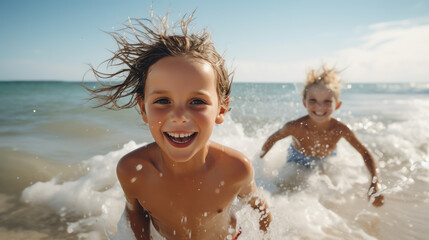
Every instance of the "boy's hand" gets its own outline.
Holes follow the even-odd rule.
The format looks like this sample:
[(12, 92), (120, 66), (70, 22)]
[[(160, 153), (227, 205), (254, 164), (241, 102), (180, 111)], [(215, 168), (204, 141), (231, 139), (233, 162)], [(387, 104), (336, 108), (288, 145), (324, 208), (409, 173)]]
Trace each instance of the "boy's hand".
[(377, 194), (378, 190), (379, 192), (378, 186), (378, 182), (374, 182), (376, 183), (372, 183), (369, 189), (368, 194), (368, 198), (369, 200), (373, 200), (372, 205), (375, 207), (381, 207), (384, 203), (384, 196), (381, 194)]
[(374, 201), (372, 203), (373, 206), (376, 207), (381, 207), (384, 203), (384, 197), (381, 193), (380, 195), (374, 197)]

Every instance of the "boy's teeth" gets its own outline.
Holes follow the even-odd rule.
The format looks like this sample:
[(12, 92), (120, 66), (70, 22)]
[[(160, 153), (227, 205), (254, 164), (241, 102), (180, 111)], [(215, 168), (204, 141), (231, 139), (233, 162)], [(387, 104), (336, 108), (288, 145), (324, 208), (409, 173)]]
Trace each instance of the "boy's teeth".
[(192, 140), (193, 138), (192, 136), (196, 133), (170, 133), (166, 132), (166, 134), (171, 140), (172, 141), (176, 143), (182, 143), (180, 144), (186, 143)]
[(179, 133), (181, 134), (177, 133), (167, 133), (168, 135), (172, 137), (179, 138), (179, 137), (182, 138), (191, 136), (193, 134), (187, 133)]

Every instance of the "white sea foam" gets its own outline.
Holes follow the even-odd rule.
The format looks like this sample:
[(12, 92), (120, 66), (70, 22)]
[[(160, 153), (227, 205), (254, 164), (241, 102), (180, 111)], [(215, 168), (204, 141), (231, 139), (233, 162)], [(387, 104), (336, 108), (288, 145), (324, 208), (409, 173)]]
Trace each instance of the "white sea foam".
[(22, 194), (22, 200), (29, 203), (48, 207), (62, 216), (63, 216), (68, 225), (67, 231), (70, 233), (79, 233), (78, 236), (87, 239), (101, 239), (105, 226), (109, 231), (116, 231), (114, 228), (120, 219), (125, 203), (124, 196), (121, 188), (116, 176), (116, 167), (117, 163), (122, 156), (142, 145), (131, 141), (120, 150), (111, 152), (105, 155), (96, 156), (82, 163), (82, 167), (88, 171), (86, 175), (78, 179), (64, 182), (59, 182), (54, 178), (47, 182), (38, 182), (24, 190)]

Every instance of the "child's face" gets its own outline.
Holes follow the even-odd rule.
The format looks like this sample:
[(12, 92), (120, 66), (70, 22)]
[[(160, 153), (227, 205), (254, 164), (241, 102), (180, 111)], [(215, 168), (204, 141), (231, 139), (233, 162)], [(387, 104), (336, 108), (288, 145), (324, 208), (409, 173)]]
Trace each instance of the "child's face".
[(327, 87), (323, 85), (317, 85), (310, 87), (307, 91), (307, 95), (305, 99), (303, 99), (304, 106), (305, 106), (311, 119), (316, 122), (321, 123), (325, 122), (330, 120), (331, 115), (334, 111), (340, 107), (342, 101), (337, 101), (333, 91)]
[(165, 57), (160, 60), (150, 67), (145, 87), (144, 99), (138, 101), (141, 109), (143, 119), (149, 126), (152, 136), (163, 152), (167, 154), (172, 160), (180, 162), (188, 161), (205, 147), (211, 135), (215, 123), (222, 124), (227, 106), (220, 106), (218, 98), (216, 76), (211, 66), (205, 61), (189, 57)]

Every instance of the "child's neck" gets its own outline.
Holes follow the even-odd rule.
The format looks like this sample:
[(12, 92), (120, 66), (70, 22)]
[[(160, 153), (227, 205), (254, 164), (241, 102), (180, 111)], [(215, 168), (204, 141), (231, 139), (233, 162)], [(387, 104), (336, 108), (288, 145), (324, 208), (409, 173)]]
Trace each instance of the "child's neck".
[(199, 172), (205, 168), (208, 153), (208, 149), (209, 143), (205, 147), (195, 154), (192, 158), (188, 160), (183, 162), (179, 162), (175, 161), (165, 154), (163, 152), (162, 155), (161, 167), (160, 171), (169, 174), (175, 175), (194, 174)]
[(328, 130), (330, 128), (331, 124), (331, 118), (323, 122), (319, 122), (315, 121), (310, 118), (309, 117), (308, 126), (309, 130), (316, 131), (320, 130), (318, 131)]

